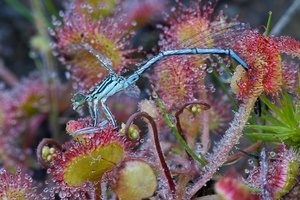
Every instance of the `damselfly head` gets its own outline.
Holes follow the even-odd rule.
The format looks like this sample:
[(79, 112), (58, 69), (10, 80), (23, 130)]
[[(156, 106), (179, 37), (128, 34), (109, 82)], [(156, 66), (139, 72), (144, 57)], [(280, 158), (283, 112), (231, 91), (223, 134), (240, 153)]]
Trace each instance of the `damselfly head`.
[(75, 94), (72, 98), (71, 101), (74, 103), (72, 103), (73, 105), (73, 109), (76, 110), (86, 102), (86, 96), (84, 94), (78, 93), (79, 94)]

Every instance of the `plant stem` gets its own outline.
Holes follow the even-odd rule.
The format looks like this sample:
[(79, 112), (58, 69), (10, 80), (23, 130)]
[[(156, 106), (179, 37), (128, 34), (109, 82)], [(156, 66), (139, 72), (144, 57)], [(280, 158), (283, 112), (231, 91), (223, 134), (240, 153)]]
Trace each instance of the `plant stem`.
[(253, 97), (248, 99), (241, 105), (232, 122), (231, 125), (225, 133), (224, 137), (221, 140), (216, 147), (209, 163), (206, 167), (207, 170), (200, 180), (197, 181), (193, 187), (189, 190), (187, 195), (186, 195), (185, 199), (191, 199), (194, 194), (206, 184), (206, 182), (210, 180), (215, 172), (221, 167), (226, 160), (229, 155), (232, 148), (239, 140), (242, 134), (243, 129), (247, 122), (249, 118), (252, 109), (256, 101), (257, 97)]
[[(174, 200), (175, 199), (176, 189), (175, 183), (174, 183), (169, 169), (165, 161), (163, 153), (160, 144), (158, 136), (158, 132), (156, 124), (154, 120), (148, 113), (144, 112), (139, 112), (132, 115), (131, 115), (126, 124), (125, 133), (125, 135), (128, 135), (128, 130), (130, 126), (134, 119), (138, 117), (142, 117), (146, 118), (149, 122), (151, 126), (151, 129), (149, 128), (147, 129), (151, 130), (152, 130), (152, 134), (149, 134), (150, 136), (151, 141), (154, 146), (154, 154), (157, 159), (159, 166), (160, 173), (163, 180), (164, 179), (168, 183), (170, 191), (170, 196), (172, 196)], [(149, 133), (151, 133), (150, 130)]]
[(272, 13), (273, 12), (269, 11), (269, 15), (266, 29), (265, 35), (268, 36), (270, 31), (272, 17)]
[[(180, 117), (179, 117), (183, 112), (185, 108), (191, 105), (201, 105), (203, 112), (204, 112), (209, 109), (210, 109), (210, 105), (203, 101), (191, 101), (186, 103), (175, 113), (176, 123), (176, 127), (179, 133), (184, 140), (185, 141), (186, 141), (185, 134), (184, 136), (183, 131), (180, 122)], [(186, 151), (187, 155), (188, 155), (188, 159), (191, 160), (193, 159), (190, 154)], [(208, 143), (209, 138), (205, 138)], [(204, 147), (204, 152), (206, 152), (205, 149)], [(202, 137), (202, 141), (203, 143), (203, 139)], [(204, 114), (203, 117), (205, 116)]]
[[(56, 70), (54, 66), (53, 59), (50, 46), (38, 49), (40, 57), (42, 61), (43, 70), (42, 74), (44, 79), (48, 82), (49, 86), (48, 91), (49, 95), (49, 99), (51, 107), (49, 115), (52, 137), (55, 139), (59, 139), (58, 120), (58, 98), (57, 89)], [(42, 1), (36, 0), (30, 0), (34, 15), (34, 20), (36, 27), (38, 31), (38, 36), (48, 43), (50, 42), (48, 31), (47, 27), (48, 27), (47, 21), (43, 7)]]

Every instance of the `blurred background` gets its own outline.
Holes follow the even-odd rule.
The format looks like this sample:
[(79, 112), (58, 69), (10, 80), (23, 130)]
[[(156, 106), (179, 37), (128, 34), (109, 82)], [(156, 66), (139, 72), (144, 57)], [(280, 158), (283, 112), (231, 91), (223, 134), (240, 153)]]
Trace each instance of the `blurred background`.
[[(31, 17), (28, 17), (28, 13), (24, 13), (12, 6), (13, 4), (18, 5), (22, 5), (30, 9), (31, 1), (29, 0), (0, 0), (0, 58), (3, 62), (5, 66), (15, 73), (18, 77), (27, 76), (29, 72), (35, 69), (35, 65), (33, 61), (30, 57), (30, 46), (29, 42), (31, 37), (36, 34), (37, 31)], [(223, 9), (226, 4), (228, 8), (224, 10), (224, 14), (230, 17), (238, 16), (240, 20), (250, 24), (252, 28), (259, 28), (267, 23), (268, 14), (271, 10), (273, 14), (271, 27), (273, 28), (283, 19), (287, 19), (284, 24), (276, 35), (290, 35), (296, 39), (300, 39), (300, 28), (299, 24), (300, 14), (299, 4), (300, 0), (219, 0), (216, 6), (216, 11)], [(158, 23), (162, 20), (160, 14), (156, 14), (144, 27), (143, 38), (147, 38), (144, 34), (157, 34), (157, 32), (149, 31), (149, 29), (155, 29), (154, 23)], [(50, 1), (57, 11), (63, 10), (63, 1), (59, 0), (46, 0), (45, 3)], [(292, 8), (295, 11), (293, 16), (287, 16), (288, 10)], [(191, 1), (189, 0), (183, 1), (186, 5)], [(139, 40), (137, 43), (143, 42), (141, 38), (135, 38)], [(51, 21), (51, 14), (46, 13), (50, 19)], [(173, 1), (169, 1), (170, 3), (174, 3)], [(294, 6), (298, 4), (298, 8)]]

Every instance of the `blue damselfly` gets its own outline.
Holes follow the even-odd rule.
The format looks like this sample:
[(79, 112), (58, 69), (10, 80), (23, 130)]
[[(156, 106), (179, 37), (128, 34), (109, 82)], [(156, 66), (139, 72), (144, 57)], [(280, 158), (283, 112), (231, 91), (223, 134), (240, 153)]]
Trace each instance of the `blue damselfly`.
[[(222, 37), (222, 35), (229, 33), (237, 34), (240, 33), (236, 30), (242, 31), (247, 28), (240, 24), (236, 24), (227, 26), (220, 30), (215, 32), (212, 36), (220, 47), (211, 48), (199, 47), (200, 48), (195, 47), (191, 48), (191, 40), (194, 40), (193, 46), (198, 44), (200, 39), (195, 40), (194, 36), (192, 36), (185, 41), (184, 42), (181, 48), (164, 50), (161, 51), (146, 62), (141, 65), (137, 70), (130, 75), (125, 77), (120, 75), (113, 71), (110, 60), (106, 58), (94, 50), (91, 46), (86, 43), (81, 43), (76, 45), (88, 51), (96, 57), (99, 61), (110, 73), (92, 90), (86, 95), (82, 94), (75, 94), (72, 99), (73, 105), (74, 111), (84, 104), (88, 102), (89, 111), (91, 115), (94, 120), (94, 127), (99, 126), (99, 118), (101, 115), (99, 108), (99, 103), (101, 104), (100, 107), (102, 112), (108, 120), (116, 127), (117, 124), (111, 112), (105, 102), (106, 102), (107, 98), (119, 92), (124, 90), (135, 83), (143, 73), (165, 57), (180, 55), (214, 54), (223, 55), (228, 55), (242, 65), (245, 70), (249, 70), (248, 69), (247, 63), (238, 55), (232, 50), (221, 45), (226, 40), (231, 38)], [(82, 131), (75, 131), (77, 132), (72, 134), (80, 134)]]

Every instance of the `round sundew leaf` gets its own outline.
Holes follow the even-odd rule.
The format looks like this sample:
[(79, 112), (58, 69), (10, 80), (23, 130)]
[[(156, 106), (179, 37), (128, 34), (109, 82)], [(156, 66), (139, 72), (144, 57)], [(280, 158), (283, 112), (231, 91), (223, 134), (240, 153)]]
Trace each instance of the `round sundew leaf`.
[(64, 178), (68, 185), (77, 186), (81, 185), (84, 181), (99, 181), (104, 173), (109, 170), (112, 170), (115, 166), (115, 164), (119, 162), (123, 159), (124, 155), (124, 148), (118, 142), (114, 142), (107, 145), (102, 146), (87, 154), (83, 154), (76, 157), (70, 161), (65, 169)]
[(114, 190), (118, 196), (120, 200), (124, 199), (137, 200), (145, 198), (151, 197), (155, 191), (157, 187), (157, 180), (154, 171), (149, 164), (141, 160), (130, 160), (123, 163), (121, 167), (117, 168), (117, 180), (114, 186)]

